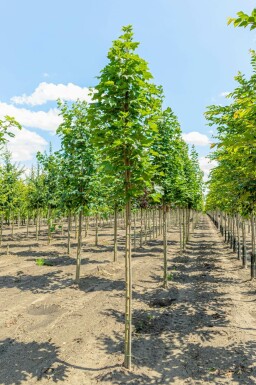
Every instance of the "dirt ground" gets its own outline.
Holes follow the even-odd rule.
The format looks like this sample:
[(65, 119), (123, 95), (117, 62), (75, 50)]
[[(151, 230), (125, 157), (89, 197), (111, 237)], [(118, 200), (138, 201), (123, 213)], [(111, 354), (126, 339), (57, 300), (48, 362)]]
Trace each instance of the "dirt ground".
[[(36, 243), (33, 233), (26, 239), (26, 229), (17, 230), (12, 241), (5, 236), (0, 259), (0, 385), (36, 384), (45, 385), (57, 383), (68, 385), (153, 384), (177, 385), (186, 384), (256, 384), (256, 283), (250, 281), (249, 268), (244, 270), (234, 254), (229, 250), (208, 217), (202, 215), (184, 254), (179, 255), (178, 229), (173, 227), (168, 235), (170, 281), (168, 289), (162, 289), (162, 246), (161, 237), (133, 251), (133, 366), (131, 372), (123, 369), (124, 305), (124, 245), (123, 232), (119, 232), (119, 262), (113, 263), (113, 231), (109, 226), (99, 232), (99, 247), (94, 247), (93, 228), (84, 245), (80, 285), (74, 284), (75, 262), (75, 243), (70, 258), (66, 253), (66, 237), (59, 235), (54, 239), (52, 245), (48, 246), (46, 234)], [(52, 266), (37, 266), (35, 258), (45, 258), (52, 262)], [(10, 255), (6, 255), (7, 242), (9, 242)]]

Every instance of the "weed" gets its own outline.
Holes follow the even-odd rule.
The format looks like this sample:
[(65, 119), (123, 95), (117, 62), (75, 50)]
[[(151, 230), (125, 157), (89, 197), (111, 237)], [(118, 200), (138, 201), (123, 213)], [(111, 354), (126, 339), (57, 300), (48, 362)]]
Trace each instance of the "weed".
[(37, 259), (36, 260), (36, 264), (39, 266), (53, 266), (54, 264), (52, 261), (46, 260), (43, 258), (39, 258)]
[(40, 258), (36, 259), (36, 263), (38, 266), (42, 266), (46, 263), (45, 262), (44, 258)]

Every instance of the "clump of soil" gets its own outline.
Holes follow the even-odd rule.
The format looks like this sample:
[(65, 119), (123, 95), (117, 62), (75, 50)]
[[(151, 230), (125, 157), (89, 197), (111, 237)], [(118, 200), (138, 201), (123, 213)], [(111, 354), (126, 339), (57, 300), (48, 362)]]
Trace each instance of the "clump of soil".
[(175, 300), (176, 302), (176, 298), (158, 298), (153, 300), (149, 303), (150, 308), (151, 307), (160, 308), (164, 307), (168, 307), (172, 305)]

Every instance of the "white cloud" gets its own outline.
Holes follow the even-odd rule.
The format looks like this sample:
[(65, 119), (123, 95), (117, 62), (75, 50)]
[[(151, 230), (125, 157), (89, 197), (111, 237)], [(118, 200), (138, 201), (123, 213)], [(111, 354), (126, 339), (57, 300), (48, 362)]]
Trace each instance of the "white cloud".
[(68, 83), (67, 85), (61, 84), (57, 84), (42, 82), (38, 86), (32, 94), (30, 95), (23, 94), (22, 96), (15, 96), (10, 99), (16, 104), (26, 104), (34, 106), (37, 105), (42, 105), (50, 101), (55, 101), (59, 98), (63, 100), (70, 101), (75, 101), (78, 99), (82, 100), (86, 100), (88, 102), (92, 101), (89, 95), (89, 89), (86, 87), (83, 88), (72, 83)]
[(189, 144), (192, 144), (200, 146), (206, 146), (210, 144), (209, 138), (205, 135), (198, 132), (192, 131), (194, 132), (187, 133), (183, 133), (182, 136), (185, 142)]
[(12, 138), (10, 138), (8, 142), (7, 147), (12, 154), (13, 161), (18, 162), (31, 161), (34, 157), (38, 151), (44, 151), (49, 143), (45, 139), (36, 133), (23, 128), (20, 130), (13, 128), (11, 131), (16, 135)]
[(231, 93), (227, 91), (225, 92), (221, 92), (219, 96), (222, 97), (226, 97)]
[(51, 109), (47, 112), (43, 111), (39, 111), (35, 112), (24, 108), (18, 108), (10, 104), (0, 102), (0, 118), (8, 115), (13, 117), (22, 125), (26, 127), (38, 128), (42, 130), (53, 132), (55, 131), (62, 121), (62, 118), (58, 115), (59, 111), (55, 108), (56, 109)]
[(205, 157), (200, 157), (199, 160), (199, 164), (201, 169), (204, 173), (204, 180), (207, 181), (211, 169), (217, 166), (217, 162), (216, 161), (212, 161), (209, 159)]

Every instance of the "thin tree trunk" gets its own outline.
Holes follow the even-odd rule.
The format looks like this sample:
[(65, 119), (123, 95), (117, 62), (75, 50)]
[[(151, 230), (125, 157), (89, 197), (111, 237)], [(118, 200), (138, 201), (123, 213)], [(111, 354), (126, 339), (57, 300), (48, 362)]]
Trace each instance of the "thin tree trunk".
[(95, 227), (95, 246), (98, 246), (98, 213), (96, 214)]
[(26, 226), (27, 224), (26, 229), (26, 235), (28, 239), (29, 231), (29, 212), (27, 215), (27, 221)]
[(82, 237), (82, 209), (79, 213), (78, 233), (77, 253), (76, 273), (76, 283), (78, 283), (80, 278), (81, 257)]
[(246, 236), (246, 228), (245, 221), (243, 218), (242, 223), (242, 243), (243, 241), (242, 247), (243, 263), (243, 267), (246, 268), (247, 266), (247, 253)]
[(71, 238), (71, 226), (72, 222), (71, 224), (72, 216), (71, 218), (71, 213), (69, 210), (68, 217), (68, 232), (67, 247), (67, 251), (68, 255), (70, 254)]
[(14, 236), (14, 215), (12, 214), (11, 226), (12, 232), (12, 239)]
[(148, 211), (146, 207), (145, 211), (144, 226), (144, 230), (145, 244), (147, 241), (147, 233), (148, 217)]
[(152, 239), (151, 228), (151, 210), (149, 210), (148, 215), (148, 222), (149, 236), (150, 241)]
[(117, 260), (117, 209), (115, 206), (114, 211), (114, 262), (118, 261)]
[(133, 246), (135, 250), (136, 248), (136, 212), (134, 212), (133, 221), (133, 228), (134, 226), (133, 232), (133, 236), (134, 244)]
[(2, 244), (2, 240), (3, 226), (3, 215), (1, 215), (1, 221), (0, 236), (0, 247)]
[(159, 216), (158, 214), (159, 229), (158, 235), (161, 235), (161, 210), (159, 207), (158, 212)]
[(184, 252), (185, 248), (185, 236), (186, 238), (185, 231), (185, 210), (183, 207), (182, 212), (182, 249)]
[(40, 212), (39, 208), (37, 208), (36, 219), (36, 238), (37, 242), (39, 238), (39, 210)]
[(190, 232), (190, 210), (188, 207), (186, 210), (187, 216), (186, 214), (187, 219), (186, 217), (187, 228), (186, 241), (186, 244), (189, 240)]
[(130, 198), (126, 204), (126, 242), (125, 265), (125, 271), (126, 287), (125, 310), (125, 357), (124, 364), (127, 369), (131, 369), (131, 354), (132, 332), (132, 281), (131, 258), (131, 202)]
[(241, 259), (241, 255), (240, 250), (241, 252), (240, 241), (240, 221), (239, 214), (237, 214), (236, 217), (236, 221), (237, 237), (237, 257), (239, 261)]
[(74, 217), (75, 225), (75, 238), (76, 240), (78, 236), (77, 225), (77, 216), (75, 213)]
[(152, 236), (154, 240), (155, 238), (155, 209), (153, 208), (152, 217), (153, 221), (152, 232)]
[(256, 258), (255, 251), (255, 230), (254, 217), (252, 213), (251, 218), (251, 242), (252, 246), (251, 257), (251, 279), (254, 279), (255, 277), (255, 272), (256, 274), (255, 267)]
[(51, 242), (51, 236), (52, 224), (51, 213), (51, 209), (52, 208), (48, 207), (48, 244), (52, 243)]
[(143, 239), (143, 210), (141, 206), (140, 213), (140, 248), (142, 247)]
[(163, 204), (163, 243), (164, 269), (163, 284), (164, 288), (166, 288), (168, 287), (167, 274), (167, 230), (166, 211), (166, 204)]
[(180, 251), (181, 253), (183, 249), (182, 246), (182, 221), (181, 208), (179, 208), (179, 227), (180, 243)]

